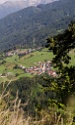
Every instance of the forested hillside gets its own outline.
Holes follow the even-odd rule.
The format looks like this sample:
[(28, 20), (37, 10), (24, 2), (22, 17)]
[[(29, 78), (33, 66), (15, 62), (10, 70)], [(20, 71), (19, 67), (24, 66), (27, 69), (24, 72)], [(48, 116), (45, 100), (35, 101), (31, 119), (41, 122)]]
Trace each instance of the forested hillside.
[(73, 19), (75, 19), (75, 0), (59, 0), (61, 1), (51, 3), (51, 4), (44, 5), (40, 5), (37, 7), (30, 7), (9, 16), (8, 16), (0, 21), (0, 50), (7, 50), (15, 47), (16, 46), (20, 46), (31, 47), (40, 46), (45, 44), (45, 40), (48, 36), (56, 34), (62, 32), (68, 26), (69, 22)]
[[(56, 1), (54, 0), (33, 0), (35, 1), (31, 0), (18, 0), (20, 1), (16, 0), (17, 1), (13, 0), (15, 1), (11, 0), (13, 1), (10, 0), (3, 3), (3, 0), (2, 1), (0, 0), (0, 19), (1, 19), (10, 14), (13, 13), (17, 12), (21, 10), (30, 6), (37, 6), (37, 5), (50, 3)], [(4, 0), (4, 1), (5, 1), (6, 0)], [(1, 4), (2, 3), (4, 4)]]
[[(53, 77), (47, 74), (47, 73), (39, 75), (37, 75), (33, 77), (22, 77), (17, 80), (12, 78), (9, 81), (0, 83), (0, 124), (7, 125), (12, 125), (10, 124), (19, 125), (75, 125), (75, 63), (70, 65), (70, 63), (75, 55), (75, 23), (73, 22), (71, 22), (68, 28), (62, 33), (54, 36), (47, 39), (47, 45), (49, 52), (53, 51), (52, 52), (54, 55), (52, 61), (54, 68), (56, 68), (57, 73), (57, 77)], [(71, 57), (69, 53), (72, 53), (73, 56)], [(73, 63), (75, 61), (75, 57), (74, 59)], [(73, 51), (74, 49), (74, 53)]]

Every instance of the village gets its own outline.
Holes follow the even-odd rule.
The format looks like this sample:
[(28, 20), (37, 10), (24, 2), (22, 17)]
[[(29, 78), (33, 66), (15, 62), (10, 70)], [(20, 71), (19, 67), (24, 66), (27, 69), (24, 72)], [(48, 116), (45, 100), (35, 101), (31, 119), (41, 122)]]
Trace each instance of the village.
[(35, 75), (40, 75), (44, 73), (46, 73), (51, 76), (56, 77), (57, 77), (57, 74), (53, 69), (51, 61), (48, 61), (44, 62), (38, 62), (36, 66), (33, 66), (29, 68), (24, 67), (26, 66), (19, 65), (18, 69), (19, 68), (23, 70), (24, 70), (25, 73), (27, 73)]
[(42, 49), (42, 47), (37, 47), (39, 48), (30, 49), (32, 48), (28, 49), (18, 49), (6, 52), (5, 55), (7, 57), (13, 56), (14, 55), (18, 55), (19, 57), (22, 56), (27, 55), (33, 52), (38, 51)]
[[(39, 58), (38, 61), (34, 62), (32, 62), (34, 63), (28, 66), (20, 62), (21, 63), (18, 63), (14, 61), (15, 67), (14, 65), (12, 72), (11, 69), (9, 70), (4, 70), (3, 73), (1, 73), (0, 77), (6, 77), (10, 75), (12, 75), (17, 76), (15, 75), (19, 73), (13, 73), (13, 71), (17, 72), (18, 70), (16, 69), (21, 69), (22, 70), (24, 74), (36, 75), (40, 75), (45, 73), (49, 75), (49, 76), (56, 77), (57, 77), (57, 73), (56, 72), (53, 68), (52, 60), (51, 62), (48, 58), (47, 60), (43, 58), (44, 59), (39, 61)], [(15, 54), (15, 56), (14, 60), (16, 60), (16, 55), (19, 57), (17, 61), (21, 59), (21, 57), (25, 56), (24, 57), (27, 55), (31, 55), (31, 53), (35, 53), (37, 50), (39, 54), (43, 56), (43, 54), (47, 53), (44, 51), (43, 53), (42, 48), (43, 47), (38, 47), (40, 48), (31, 49), (33, 48), (25, 49), (17, 49), (9, 51), (5, 53), (5, 57), (9, 59), (7, 60), (9, 61), (3, 62), (9, 64), (10, 63), (9, 60), (12, 59), (12, 58)], [(25, 61), (24, 59), (23, 61)], [(7, 69), (7, 67), (5, 68)]]

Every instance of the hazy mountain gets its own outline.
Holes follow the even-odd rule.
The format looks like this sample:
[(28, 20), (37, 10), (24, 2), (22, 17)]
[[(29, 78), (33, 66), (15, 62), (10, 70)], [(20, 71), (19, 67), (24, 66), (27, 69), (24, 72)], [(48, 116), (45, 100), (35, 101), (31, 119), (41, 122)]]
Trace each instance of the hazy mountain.
[(61, 0), (58, 2), (54, 2), (50, 4), (42, 5), (36, 6), (38, 7), (30, 7), (22, 10), (16, 13), (10, 15), (1, 20), (0, 21), (0, 50), (6, 50), (13, 48), (15, 46), (22, 46), (31, 47), (36, 46), (34, 45), (40, 46), (44, 44), (45, 44), (45, 40), (48, 36), (53, 35), (59, 33), (65, 29), (67, 27), (71, 20), (75, 19), (75, 0)]
[(25, 2), (21, 1), (23, 2), (5, 2), (4, 4), (0, 4), (0, 19), (6, 16), (7, 16), (7, 15), (22, 9), (25, 8)]
[(23, 9), (28, 7), (31, 6), (36, 6), (40, 4), (46, 4), (54, 1), (56, 0), (21, 0), (17, 1), (19, 0), (15, 1), (14, 0), (12, 1), (8, 1), (2, 4), (0, 4), (0, 19), (14, 12), (16, 12)]

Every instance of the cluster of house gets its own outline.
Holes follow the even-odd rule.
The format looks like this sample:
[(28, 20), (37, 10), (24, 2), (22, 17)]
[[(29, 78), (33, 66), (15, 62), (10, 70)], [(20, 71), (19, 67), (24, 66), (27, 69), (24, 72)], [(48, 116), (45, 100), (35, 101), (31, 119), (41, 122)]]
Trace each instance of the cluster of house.
[(21, 56), (29, 54), (33, 52), (41, 49), (41, 47), (34, 49), (20, 49), (22, 50), (18, 49), (6, 52), (5, 55), (6, 56), (12, 56), (18, 54), (16, 55)]
[(40, 74), (46, 73), (50, 75), (50, 76), (57, 77), (57, 76), (56, 72), (52, 70), (52, 65), (51, 61), (46, 61), (48, 62), (41, 62), (37, 63), (37, 66), (32, 66), (34, 67), (27, 68), (21, 65), (18, 67), (25, 71), (25, 73), (27, 73), (37, 75), (35, 74), (40, 75), (42, 75)]

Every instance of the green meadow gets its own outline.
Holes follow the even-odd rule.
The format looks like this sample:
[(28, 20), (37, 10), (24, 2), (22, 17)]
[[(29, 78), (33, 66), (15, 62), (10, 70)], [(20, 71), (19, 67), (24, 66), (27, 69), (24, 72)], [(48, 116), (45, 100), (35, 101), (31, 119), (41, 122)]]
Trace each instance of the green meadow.
[[(17, 69), (14, 68), (16, 64), (17, 65), (21, 65), (26, 67), (30, 67), (36, 65), (37, 65), (38, 62), (43, 62), (48, 60), (52, 60), (53, 56), (54, 55), (47, 50), (48, 49), (42, 49), (44, 50), (34, 52), (24, 56), (23, 55), (20, 59), (18, 55), (14, 55), (9, 57), (4, 57), (3, 60), (5, 61), (4, 64), (0, 65), (0, 74), (5, 74), (9, 72), (13, 74), (11, 75), (15, 74), (14, 75), (18, 74), (17, 78), (24, 77), (22, 76), (27, 76), (31, 77), (31, 75), (26, 73), (21, 69), (17, 68)], [(8, 80), (5, 78), (0, 78), (0, 81), (4, 80), (2, 79)], [(0, 61), (2, 61), (1, 59)]]
[[(13, 77), (15, 74), (16, 78), (24, 77), (22, 76), (26, 76), (33, 77), (31, 75), (26, 73), (21, 69), (17, 68), (17, 69), (14, 68), (16, 64), (17, 65), (21, 65), (27, 67), (29, 67), (37, 65), (38, 62), (43, 62), (49, 60), (51, 61), (53, 57), (53, 54), (46, 49), (42, 49), (41, 51), (37, 51), (29, 54), (27, 55), (25, 55), (19, 58), (19, 56), (18, 55), (14, 55), (9, 57), (4, 57), (3, 60), (5, 61), (3, 65), (2, 63), (0, 66), (0, 74), (13, 73), (9, 76), (11, 76), (11, 78), (15, 78)], [(72, 58), (72, 60), (70, 62), (71, 65), (75, 65), (75, 54), (73, 50), (70, 54), (70, 55)], [(8, 78), (4, 77), (5, 78), (0, 77), (0, 78), (1, 83), (4, 79), (5, 82)], [(2, 61), (1, 59), (0, 62)]]

